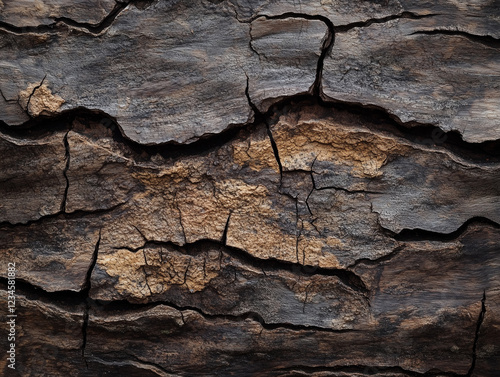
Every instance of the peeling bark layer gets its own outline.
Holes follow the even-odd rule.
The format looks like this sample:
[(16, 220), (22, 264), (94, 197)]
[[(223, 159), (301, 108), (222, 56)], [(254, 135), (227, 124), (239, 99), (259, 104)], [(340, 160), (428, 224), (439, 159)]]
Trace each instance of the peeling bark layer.
[[(26, 2), (0, 1), (0, 249), (0, 319), (7, 324), (9, 262), (16, 265), (16, 370), (10, 368), (6, 356), (0, 359), (2, 374), (25, 376), (217, 376), (497, 376), (500, 365), (499, 331), (500, 205), (498, 6), (494, 1), (462, 5), (455, 2), (265, 1), (172, 1), (84, 2), (46, 1), (28, 10)], [(0, 349), (6, 355), (11, 345), (2, 338)]]

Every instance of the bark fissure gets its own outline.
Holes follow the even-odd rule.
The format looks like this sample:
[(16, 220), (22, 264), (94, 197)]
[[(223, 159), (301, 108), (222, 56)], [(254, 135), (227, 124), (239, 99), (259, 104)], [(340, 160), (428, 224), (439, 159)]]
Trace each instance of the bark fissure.
[(391, 251), (391, 252), (379, 258), (373, 259), (364, 258), (358, 259), (353, 263), (347, 267), (348, 270), (353, 269), (360, 264), (371, 265), (379, 265), (382, 263), (390, 260), (396, 256), (408, 246), (406, 245), (400, 245), (396, 247)]
[(340, 33), (344, 33), (355, 28), (359, 28), (368, 27), (373, 24), (387, 23), (387, 22), (398, 19), (420, 19), (438, 16), (438, 14), (429, 14), (421, 15), (411, 12), (406, 11), (399, 14), (391, 15), (385, 17), (368, 19), (369, 20), (355, 22), (343, 25), (336, 25), (334, 28), (335, 32)]
[(466, 376), (466, 377), (470, 377), (473, 375), (476, 363), (477, 357), (477, 347), (481, 326), (483, 322), (486, 311), (486, 290), (483, 291), (483, 296), (481, 300), (481, 310), (477, 321), (476, 328), (473, 345), (472, 350), (472, 361), (471, 366)]
[(63, 219), (67, 220), (85, 218), (85, 217), (105, 215), (114, 211), (126, 204), (126, 202), (122, 202), (115, 205), (111, 207), (103, 209), (98, 209), (90, 211), (84, 210), (79, 210), (68, 213), (59, 211), (53, 214), (43, 216), (37, 219), (32, 220), (22, 223), (13, 223), (6, 221), (0, 223), (0, 229), (5, 228), (9, 228), (28, 227), (34, 224), (39, 224), (50, 220), (57, 219)]
[(279, 151), (276, 143), (273, 137), (270, 127), (268, 123), (266, 123), (267, 130), (267, 134), (269, 138), (273, 152), (279, 168), (280, 178), (280, 182), (282, 182), (283, 176), (283, 168), (279, 154)]
[(496, 228), (500, 228), (500, 224), (488, 218), (478, 216), (469, 219), (460, 226), (459, 228), (452, 232), (448, 233), (442, 233), (420, 229), (403, 229), (398, 233), (394, 233), (387, 229), (386, 230), (387, 232), (392, 233), (393, 238), (399, 241), (426, 241), (424, 240), (447, 242), (454, 241), (464, 234), (471, 225), (478, 225)]
[(184, 254), (198, 253), (201, 248), (219, 247), (233, 258), (240, 260), (245, 263), (254, 267), (278, 271), (280, 270), (289, 271), (306, 276), (320, 275), (329, 276), (336, 276), (346, 285), (357, 291), (367, 295), (368, 291), (362, 279), (353, 272), (342, 269), (313, 266), (290, 262), (271, 258), (269, 259), (262, 259), (254, 256), (242, 249), (226, 245), (219, 241), (203, 239), (192, 243), (187, 243), (181, 246), (171, 242), (149, 240), (144, 244), (136, 248), (132, 248), (127, 246), (118, 246), (113, 249), (118, 250), (127, 250), (133, 253), (140, 251), (149, 246), (160, 246), (169, 247)]
[(141, 144), (129, 138), (117, 122), (103, 112), (81, 108), (64, 111), (56, 115), (42, 115), (25, 123), (21, 126), (11, 127), (0, 121), (0, 132), (12, 137), (36, 139), (49, 133), (60, 132), (65, 132), (72, 129), (72, 122), (77, 118), (85, 118), (98, 124), (89, 127), (100, 128), (103, 133), (111, 131), (114, 140), (127, 146), (138, 155), (145, 153), (151, 156), (157, 154), (165, 158), (176, 158), (202, 155), (237, 138), (240, 131), (244, 130), (253, 131), (262, 123), (270, 125), (278, 121), (276, 116), (291, 105), (318, 105), (332, 112), (341, 111), (363, 116), (374, 131), (381, 131), (388, 132), (396, 137), (401, 137), (418, 146), (423, 145), (427, 147), (431, 146), (436, 152), (447, 151), (471, 163), (492, 164), (500, 162), (500, 139), (487, 141), (480, 143), (472, 143), (463, 140), (461, 135), (457, 131), (442, 132), (444, 142), (429, 144), (433, 133), (440, 129), (433, 125), (414, 122), (403, 122), (383, 108), (342, 101), (331, 98), (317, 98), (310, 95), (295, 95), (286, 97), (272, 105), (266, 113), (261, 113), (252, 102), (248, 93), (248, 75), (246, 95), (249, 105), (255, 114), (252, 122), (228, 128), (220, 133), (207, 135), (194, 142), (187, 144), (168, 142), (153, 144)]
[(488, 47), (496, 49), (500, 48), (500, 39), (487, 35), (478, 35), (469, 33), (462, 31), (456, 30), (438, 29), (433, 30), (426, 30), (413, 32), (411, 35), (435, 35), (458, 36), (465, 37), (471, 41)]
[(46, 78), (46, 74), (38, 85), (34, 87), (28, 98), (26, 105), (26, 107), (24, 110), (27, 114), (29, 117), (33, 117), (29, 109), (30, 109), (30, 103), (32, 98), (35, 93), (43, 84)]
[(98, 239), (95, 246), (90, 265), (87, 271), (85, 282), (81, 293), (84, 297), (85, 309), (84, 309), (82, 325), (82, 340), (81, 353), (84, 360), (88, 368), (85, 352), (87, 344), (87, 331), (89, 323), (89, 313), (91, 306), (91, 300), (89, 295), (91, 288), (91, 277), (96, 265), (98, 256), (101, 239), (101, 232), (100, 230)]
[[(295, 324), (286, 322), (270, 323), (265, 322), (262, 316), (258, 313), (254, 311), (247, 311), (237, 314), (213, 314), (207, 313), (198, 307), (186, 305), (178, 305), (170, 301), (165, 300), (161, 300), (148, 303), (138, 303), (125, 300), (116, 300), (112, 301), (100, 300), (95, 300), (89, 297), (87, 292), (62, 291), (52, 292), (48, 292), (27, 282), (22, 282), (19, 286), (19, 293), (34, 297), (47, 299), (49, 301), (54, 301), (67, 305), (68, 307), (84, 305), (82, 328), (82, 334), (83, 342), (80, 350), (83, 358), (89, 358), (85, 354), (85, 350), (87, 346), (87, 333), (90, 323), (89, 318), (89, 314), (92, 309), (97, 309), (105, 315), (127, 311), (145, 310), (154, 308), (161, 305), (175, 309), (181, 313), (187, 311), (194, 311), (207, 320), (227, 320), (233, 322), (242, 322), (249, 320), (259, 323), (264, 329), (269, 330), (283, 329), (300, 332), (303, 331), (314, 331), (332, 333), (340, 333), (357, 332), (363, 330), (349, 329), (336, 329), (325, 327), (310, 325)], [(0, 278), (0, 284), (7, 286), (7, 278)]]
[(135, 253), (151, 246), (169, 247), (184, 254), (190, 254), (195, 253), (204, 248), (207, 249), (214, 247), (220, 248), (230, 256), (256, 268), (265, 268), (269, 270), (280, 271), (289, 271), (299, 275), (308, 276), (318, 275), (338, 277), (341, 282), (352, 289), (365, 295), (369, 293), (362, 279), (353, 272), (344, 269), (326, 268), (308, 265), (270, 258), (271, 259), (264, 259), (253, 256), (245, 250), (230, 246), (217, 240), (202, 239), (192, 243), (187, 243), (181, 246), (171, 242), (148, 240), (141, 246), (134, 248), (127, 246), (118, 246), (113, 248), (116, 250), (126, 250)]
[(94, 35), (98, 35), (107, 28), (112, 25), (118, 15), (130, 4), (134, 2), (134, 0), (122, 2), (117, 2), (109, 14), (97, 24), (93, 24), (85, 22), (79, 22), (67, 17), (60, 17), (54, 18), (54, 23), (34, 26), (22, 26), (22, 27), (10, 24), (6, 22), (0, 21), (0, 29), (15, 34), (30, 34), (28, 33), (41, 34), (53, 33), (61, 30), (61, 26), (80, 29)]
[(69, 141), (68, 143), (68, 138), (69, 130), (65, 135), (63, 140), (65, 148), (65, 162), (66, 160), (65, 166), (62, 173), (65, 179), (66, 185), (64, 191), (62, 200), (60, 208), (60, 213), (65, 213), (66, 211), (66, 206), (69, 189), (70, 184), (69, 180), (68, 173), (70, 166), (70, 158), (71, 160)]

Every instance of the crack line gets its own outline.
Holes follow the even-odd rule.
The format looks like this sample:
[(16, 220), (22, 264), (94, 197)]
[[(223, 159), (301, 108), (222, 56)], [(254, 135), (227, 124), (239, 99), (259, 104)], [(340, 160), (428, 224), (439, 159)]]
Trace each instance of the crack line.
[(208, 249), (215, 246), (224, 248), (224, 251), (232, 257), (260, 270), (265, 264), (267, 269), (277, 271), (282, 270), (305, 276), (312, 276), (316, 275), (329, 276), (335, 276), (346, 286), (366, 296), (368, 294), (368, 290), (362, 279), (353, 272), (345, 269), (326, 268), (270, 258), (271, 259), (261, 259), (251, 254), (245, 250), (224, 244), (219, 240), (203, 239), (180, 246), (170, 241), (163, 241), (149, 240), (142, 245), (136, 248), (132, 248), (127, 246), (119, 246), (112, 248), (116, 250), (126, 250), (135, 253), (149, 246), (169, 247), (180, 253), (189, 255), (193, 253), (199, 252), (200, 248)]
[(355, 22), (343, 25), (338, 25), (334, 27), (335, 33), (344, 33), (352, 29), (357, 28), (368, 27), (373, 24), (387, 23), (387, 22), (398, 19), (420, 19), (438, 16), (440, 14), (431, 14), (421, 15), (411, 12), (406, 11), (399, 14), (386, 16), (387, 17), (367, 19), (369, 20)]
[(410, 242), (411, 241), (426, 241), (424, 240), (447, 242), (454, 241), (464, 234), (473, 224), (479, 224), (485, 226), (490, 226), (497, 229), (500, 229), (500, 224), (485, 217), (476, 216), (469, 219), (462, 224), (459, 228), (452, 232), (448, 233), (442, 233), (420, 229), (419, 228), (411, 229), (406, 228), (397, 233), (393, 232), (387, 228), (383, 228), (393, 238), (398, 241)]
[(96, 265), (98, 256), (99, 248), (101, 240), (101, 231), (100, 229), (98, 239), (95, 246), (90, 265), (87, 271), (84, 287), (80, 293), (81, 296), (82, 294), (85, 298), (85, 307), (83, 315), (82, 330), (82, 339), (81, 354), (83, 358), (88, 369), (87, 361), (85, 355), (85, 351), (87, 343), (87, 333), (89, 318), (89, 313), (91, 305), (91, 300), (89, 295), (91, 288), (91, 276), (94, 269)]
[(479, 35), (473, 34), (466, 32), (457, 30), (437, 29), (432, 30), (422, 31), (417, 31), (410, 34), (411, 35), (440, 35), (457, 36), (461, 36), (466, 38), (473, 42), (481, 44), (488, 47), (496, 49), (500, 48), (500, 39), (498, 39), (488, 35)]
[(60, 29), (61, 25), (65, 25), (74, 28), (85, 30), (89, 33), (94, 35), (98, 35), (112, 24), (116, 18), (128, 5), (133, 3), (135, 1), (133, 0), (122, 2), (117, 2), (109, 14), (97, 24), (93, 24), (85, 22), (79, 22), (67, 17), (60, 17), (54, 18), (54, 23), (35, 26), (28, 26), (20, 27), (6, 22), (0, 21), (0, 30), (1, 30), (16, 34), (27, 34), (31, 33), (40, 34), (44, 34), (56, 32)]
[(53, 219), (66, 219), (64, 220), (83, 218), (88, 216), (97, 215), (101, 215), (109, 213), (117, 209), (128, 202), (123, 202), (115, 205), (109, 208), (92, 210), (92, 211), (79, 210), (69, 213), (59, 211), (59, 212), (52, 214), (46, 215), (34, 220), (30, 220), (24, 223), (13, 223), (6, 221), (0, 223), (0, 229), (5, 228), (29, 227), (33, 224), (37, 224)]
[(477, 357), (477, 345), (479, 337), (480, 329), (483, 322), (486, 311), (486, 292), (484, 289), (483, 294), (483, 296), (481, 302), (481, 309), (477, 322), (475, 334), (472, 351), (472, 361), (471, 366), (466, 376), (467, 377), (471, 377), (474, 371), (476, 363)]
[(60, 213), (66, 213), (66, 206), (69, 188), (70, 183), (67, 172), (68, 173), (70, 165), (70, 148), (68, 140), (68, 135), (70, 131), (68, 131), (65, 135), (63, 140), (65, 148), (65, 157), (66, 163), (62, 173), (65, 179), (66, 183), (66, 184), (60, 208)]

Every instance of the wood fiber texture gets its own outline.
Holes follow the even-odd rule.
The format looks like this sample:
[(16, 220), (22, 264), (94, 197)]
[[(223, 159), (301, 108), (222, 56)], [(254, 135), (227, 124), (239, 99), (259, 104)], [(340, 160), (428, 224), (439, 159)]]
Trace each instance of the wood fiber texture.
[(9, 368), (7, 332), (0, 339), (0, 369), (5, 376), (137, 376), (492, 377), (500, 374), (500, 3), (496, 1), (412, 1), (282, 0), (28, 1), (0, 0), (0, 321), (8, 328), (8, 264), (16, 265), (16, 369)]

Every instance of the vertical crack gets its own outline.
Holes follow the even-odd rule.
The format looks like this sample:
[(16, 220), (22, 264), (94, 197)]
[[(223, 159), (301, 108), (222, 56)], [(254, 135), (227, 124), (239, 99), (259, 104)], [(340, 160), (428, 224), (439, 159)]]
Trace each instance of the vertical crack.
[(313, 213), (309, 205), (309, 199), (313, 192), (317, 189), (314, 177), (314, 165), (318, 157), (317, 154), (314, 158), (314, 159), (311, 164), (310, 171), (310, 176), (312, 184), (311, 190), (310, 191), (305, 201), (307, 208), (311, 216), (313, 216)]
[(64, 139), (63, 140), (65, 148), (65, 160), (66, 162), (65, 167), (63, 171), (63, 175), (65, 179), (66, 183), (66, 184), (60, 209), (60, 212), (65, 213), (66, 209), (66, 205), (69, 188), (69, 179), (67, 174), (70, 166), (70, 148), (68, 140), (68, 138), (69, 130), (65, 135)]
[(82, 331), (82, 339), (81, 354), (84, 361), (88, 369), (88, 365), (86, 360), (85, 351), (87, 343), (87, 332), (89, 317), (90, 305), (90, 301), (89, 294), (91, 287), (91, 276), (97, 262), (98, 255), (101, 238), (101, 231), (100, 229), (98, 240), (97, 240), (90, 265), (86, 275), (85, 282), (83, 288), (81, 292), (85, 299), (85, 307), (83, 316)]
[(227, 246), (227, 236), (230, 220), (232, 213), (232, 211), (230, 211), (230, 212), (227, 219), (223, 233), (221, 240), (222, 245)]
[(145, 254), (145, 249), (143, 246), (142, 250), (145, 264), (142, 266), (143, 274), (144, 272), (145, 282), (147, 287), (150, 293), (150, 296), (153, 296), (153, 294), (148, 281), (148, 274), (146, 270), (146, 266), (149, 266), (147, 261), (146, 252)]
[(274, 139), (268, 123), (266, 122), (267, 133), (269, 137), (272, 149), (279, 168), (280, 176), (280, 182), (282, 181), (283, 175), (283, 169), (281, 161), (279, 155), (279, 153), (277, 145)]
[(46, 78), (46, 74), (40, 83), (40, 84), (34, 87), (31, 93), (28, 98), (28, 100), (26, 104), (26, 108), (25, 110), (29, 117), (31, 118), (32, 116), (29, 110), (30, 100), (31, 102), (32, 97), (37, 90), (42, 86)]
[(321, 53), (317, 63), (316, 75), (315, 80), (312, 86), (312, 92), (313, 96), (317, 97), (321, 97), (322, 87), (322, 80), (324, 63), (325, 59), (332, 49), (335, 41), (335, 29), (333, 23), (329, 19), (325, 17), (321, 17), (319, 19), (327, 25), (326, 37), (324, 41), (321, 49)]
[(486, 294), (484, 290), (483, 292), (483, 296), (481, 302), (481, 311), (479, 315), (476, 327), (475, 335), (474, 340), (472, 352), (472, 361), (471, 366), (467, 374), (466, 373), (466, 377), (471, 377), (474, 371), (477, 357), (477, 346), (479, 335), (480, 330), (486, 311), (486, 304), (485, 306), (486, 298)]
[(249, 77), (245, 72), (246, 79), (247, 85), (246, 83), (245, 93), (248, 102), (255, 115), (254, 123), (257, 123), (261, 121), (266, 125), (267, 134), (269, 137), (271, 145), (275, 158), (277, 162), (280, 174), (280, 183), (282, 180), (283, 172), (283, 168), (281, 162), (278, 149), (271, 132), (270, 128), (269, 123), (266, 117), (257, 107), (251, 100), (249, 93)]

